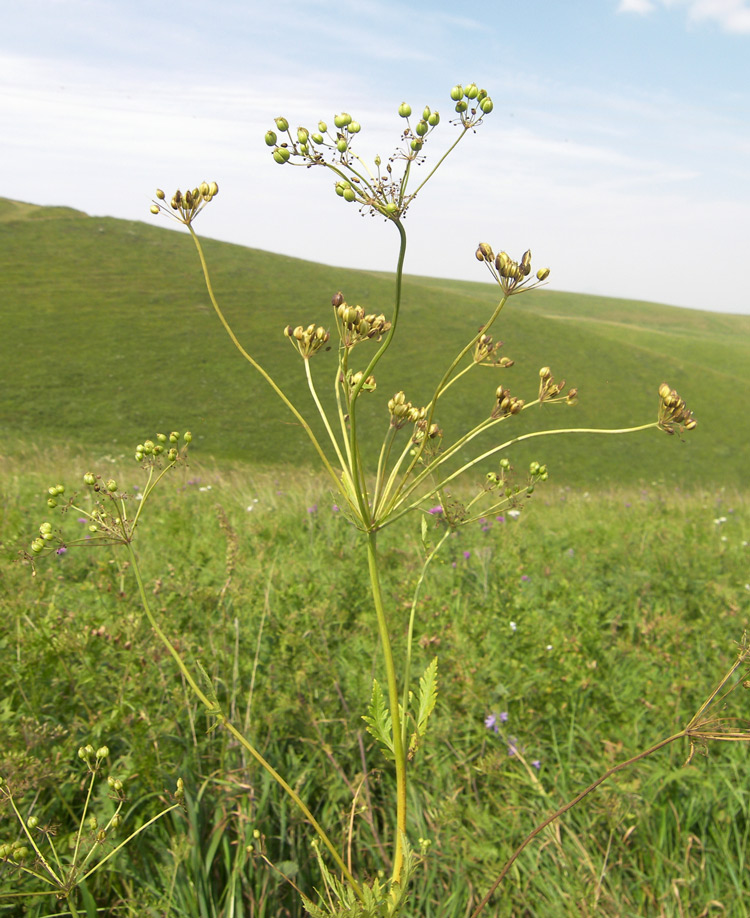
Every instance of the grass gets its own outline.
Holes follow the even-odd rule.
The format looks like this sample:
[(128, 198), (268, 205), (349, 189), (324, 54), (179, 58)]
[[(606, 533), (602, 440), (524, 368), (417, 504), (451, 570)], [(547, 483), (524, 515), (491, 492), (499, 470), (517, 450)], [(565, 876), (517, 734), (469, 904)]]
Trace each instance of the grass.
[[(70, 446), (70, 430), (82, 449), (126, 455), (145, 429), (190, 428), (205, 457), (277, 466), (307, 464), (312, 456), (292, 418), (264, 391), (263, 384), (239, 359), (211, 311), (190, 239), (163, 226), (89, 216), (66, 208), (41, 208), (2, 199), (0, 203), (0, 290), (7, 320), (0, 351), (8, 382), (0, 393), (0, 421), (6, 433), (4, 453), (14, 453), (26, 443)], [(448, 399), (438, 419), (446, 434), (489, 412), (498, 381), (523, 398), (535, 397), (539, 367), (546, 364), (581, 392), (576, 409), (533, 411), (513, 420), (513, 433), (550, 426), (626, 426), (655, 417), (658, 385), (665, 380), (679, 391), (699, 420), (699, 430), (682, 445), (651, 430), (628, 439), (575, 437), (523, 444), (516, 461), (545, 460), (557, 484), (602, 487), (663, 481), (696, 487), (745, 484), (741, 456), (750, 448), (750, 430), (738, 421), (738, 393), (750, 378), (750, 318), (546, 290), (511, 300), (496, 331), (517, 366), (505, 371), (482, 370)], [(349, 300), (388, 314), (393, 280), (388, 274), (333, 268), (208, 240), (205, 245), (218, 296), (241, 341), (264, 362), (301, 405), (310, 407), (301, 363), (281, 332), (288, 323), (330, 322), (330, 296), (341, 288)], [(392, 358), (378, 375), (378, 389), (361, 408), (372, 442), (379, 442), (387, 426), (385, 401), (401, 388), (413, 402), (425, 401), (435, 380), (434, 353), (449, 353), (481, 324), (497, 301), (496, 287), (486, 284), (469, 246), (466, 252), (466, 274), (479, 280), (463, 282), (407, 277), (401, 333)], [(320, 353), (313, 365), (324, 398), (329, 393), (336, 355)]]
[[(492, 518), (450, 540), (442, 560), (427, 576), (419, 622), (417, 672), (438, 654), (442, 695), (419, 765), (410, 813), (412, 839), (430, 840), (417, 877), (415, 911), (431, 918), (454, 918), (478, 901), (513, 848), (535, 823), (611, 765), (674, 731), (689, 717), (732, 658), (750, 611), (747, 577), (750, 503), (732, 490), (682, 493), (670, 488), (608, 489), (586, 495), (566, 488), (540, 487), (517, 520)], [(164, 806), (179, 774), (188, 788), (187, 812), (152, 827), (110, 867), (87, 883), (90, 901), (112, 915), (299, 915), (296, 897), (285, 876), (309, 891), (319, 882), (306, 828), (263, 774), (223, 737), (210, 731), (142, 620), (129, 578), (112, 555), (70, 550), (30, 578), (27, 567), (8, 565), (3, 581), (0, 651), (7, 662), (0, 773), (24, 788), (22, 800), (64, 839), (81, 799), (78, 745), (110, 746), (112, 772), (124, 776), (128, 795), (126, 827), (136, 827)], [(351, 857), (365, 873), (376, 870), (378, 846), (389, 841), (381, 810), (392, 780), (359, 720), (375, 670), (373, 624), (356, 536), (318, 479), (306, 472), (197, 462), (168, 481), (139, 541), (142, 565), (167, 631), (219, 681), (224, 703), (345, 845), (355, 796)], [(671, 747), (604, 786), (528, 849), (489, 909), (500, 916), (746, 914), (748, 907), (745, 867), (749, 829), (745, 747), (715, 746), (683, 770), (687, 749)], [(70, 485), (99, 458), (52, 451), (6, 461), (0, 486), (3, 550), (7, 561), (49, 514), (42, 501), (51, 477)], [(383, 533), (386, 585), (394, 632), (418, 571), (420, 542), (413, 523)], [(98, 464), (133, 489), (140, 475), (133, 460)], [(56, 911), (50, 896), (38, 905), (25, 903), (23, 914), (40, 917)], [(483, 726), (487, 714), (509, 714), (499, 735)], [(0, 840), (12, 837), (13, 825), (5, 812), (0, 814)], [(0, 889), (18, 881), (6, 869)], [(103, 793), (96, 806), (112, 806)]]

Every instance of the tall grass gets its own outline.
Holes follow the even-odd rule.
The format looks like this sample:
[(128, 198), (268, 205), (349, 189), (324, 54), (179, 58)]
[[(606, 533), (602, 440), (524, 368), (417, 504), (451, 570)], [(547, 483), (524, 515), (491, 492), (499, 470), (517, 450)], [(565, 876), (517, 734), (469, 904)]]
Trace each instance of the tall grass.
[[(427, 576), (415, 668), (440, 655), (441, 701), (416, 787), (422, 804), (411, 808), (411, 837), (425, 840), (414, 896), (420, 915), (453, 918), (477, 902), (517, 843), (541, 819), (605, 769), (647, 745), (689, 716), (733, 654), (750, 609), (747, 581), (750, 505), (745, 495), (727, 490), (681, 494), (662, 488), (612, 489), (586, 494), (551, 485), (539, 489), (518, 518), (488, 519), (450, 539), (450, 549)], [(68, 551), (31, 578), (23, 565), (4, 566), (0, 650), (5, 666), (0, 773), (24, 782), (24, 798), (63, 839), (81, 797), (78, 745), (106, 743), (128, 792), (127, 828), (136, 827), (162, 808), (179, 774), (187, 787), (187, 813), (150, 829), (89, 884), (90, 905), (113, 915), (299, 915), (298, 898), (289, 881), (309, 889), (319, 881), (306, 827), (268, 779), (230, 741), (213, 731), (154, 642), (113, 554)], [(356, 711), (375, 670), (370, 612), (355, 533), (320, 481), (303, 470), (198, 464), (170, 479), (141, 538), (142, 565), (164, 629), (220, 683), (223, 701), (269, 759), (287, 774), (364, 874), (390, 842), (381, 807), (392, 791)], [(681, 769), (687, 750), (674, 747), (615, 779), (538, 839), (519, 861), (493, 914), (515, 916), (745, 914), (749, 902), (744, 876), (748, 834), (745, 750), (725, 744)], [(38, 521), (47, 485), (32, 454), (4, 463), (0, 495), (3, 552), (8, 562)], [(420, 538), (409, 527), (383, 532), (384, 580), (394, 609), (405, 608), (420, 567)], [(70, 487), (96, 456), (81, 463), (61, 453), (44, 459)], [(5, 908), (4, 914), (50, 915), (56, 911), (52, 898)], [(138, 482), (134, 467), (111, 463), (112, 472), (127, 489)], [(0, 840), (16, 830), (3, 811)], [(0, 889), (18, 879), (6, 870), (0, 877)], [(484, 726), (496, 714), (499, 733)]]

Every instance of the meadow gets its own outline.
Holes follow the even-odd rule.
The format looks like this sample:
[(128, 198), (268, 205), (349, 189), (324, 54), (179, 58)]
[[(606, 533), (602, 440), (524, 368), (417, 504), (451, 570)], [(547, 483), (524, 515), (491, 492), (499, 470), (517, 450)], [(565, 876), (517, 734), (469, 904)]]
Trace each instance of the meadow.
[[(442, 917), (467, 915), (514, 847), (537, 822), (607, 768), (679, 728), (732, 660), (750, 612), (747, 572), (750, 508), (746, 496), (724, 490), (686, 495), (665, 489), (608, 490), (592, 495), (550, 485), (539, 489), (518, 517), (490, 518), (457, 535), (426, 579), (417, 645), (418, 664), (440, 657), (441, 696), (413, 794), (410, 829), (425, 855), (415, 881), (414, 913)], [(113, 552), (70, 552), (41, 567), (33, 581), (27, 566), (5, 565), (0, 645), (6, 669), (0, 773), (23, 784), (23, 798), (64, 841), (82, 801), (82, 776), (76, 749), (83, 743), (109, 746), (113, 771), (126, 781), (126, 825), (137, 826), (161, 809), (179, 775), (188, 789), (187, 808), (154, 824), (85, 887), (86, 914), (137, 915), (302, 915), (290, 878), (304, 889), (320, 884), (305, 824), (267, 777), (198, 710), (143, 619), (126, 575)], [(378, 658), (356, 534), (320, 480), (303, 471), (276, 473), (196, 462), (168, 481), (142, 540), (140, 558), (164, 628), (219, 681), (225, 705), (257, 738), (266, 756), (284, 770), (365, 871), (389, 840), (381, 809), (393, 778), (381, 766), (359, 716)], [(745, 746), (726, 743), (704, 749), (686, 769), (682, 743), (656, 754), (606, 784), (528, 848), (490, 909), (497, 916), (746, 914), (749, 791)], [(3, 544), (6, 561), (27, 533), (47, 480), (38, 467), (52, 462), (62, 481), (74, 481), (81, 463), (56, 453), (31, 453), (5, 465), (2, 484)], [(395, 613), (407, 603), (419, 567), (420, 540), (408, 525), (385, 540), (383, 552), (387, 593)], [(54, 896), (22, 906), (0, 903), (4, 914), (55, 915)], [(140, 470), (109, 463), (130, 489), (138, 485)], [(15, 832), (5, 811), (0, 839)], [(102, 790), (95, 806), (104, 811), (113, 804)], [(19, 879), (7, 869), (1, 881), (8, 888)]]
[[(200, 661), (226, 708), (332, 832), (360, 874), (372, 878), (389, 865), (393, 826), (386, 816), (395, 784), (360, 716), (382, 665), (359, 533), (312, 465), (299, 432), (233, 354), (209, 309), (185, 239), (161, 228), (0, 201), (1, 283), (7, 321), (0, 347), (6, 382), (0, 394), (4, 439), (0, 482), (2, 725), (0, 776), (13, 783), (19, 808), (39, 814), (39, 839), (50, 834), (61, 852), (73, 850), (86, 783), (78, 748), (107, 746), (107, 769), (124, 783), (123, 832), (143, 825), (173, 802), (177, 778), (185, 783), (184, 805), (155, 822), (79, 889), (83, 915), (301, 916), (298, 893), (321, 885), (307, 824), (263, 770), (204, 714), (143, 617), (127, 562), (114, 548), (63, 551), (32, 568), (17, 559), (45, 518), (48, 487), (60, 481), (72, 495), (89, 469), (114, 478), (134, 497), (144, 485), (133, 447), (156, 430), (189, 427), (195, 433), (189, 466), (172, 471), (150, 509), (138, 545), (141, 570), (161, 624), (187, 659)], [(750, 435), (737, 406), (747, 377), (750, 319), (541, 290), (502, 316), (513, 390), (538, 386), (538, 367), (547, 364), (579, 389), (579, 405), (551, 410), (542, 425), (611, 426), (653, 419), (661, 381), (677, 386), (700, 422), (685, 442), (653, 430), (624, 440), (577, 437), (540, 440), (511, 454), (520, 469), (532, 459), (547, 462), (551, 477), (514, 513), (496, 512), (451, 535), (423, 584), (415, 645), (415, 672), (439, 657), (440, 695), (410, 788), (409, 835), (419, 857), (411, 913), (437, 918), (468, 916), (519, 842), (538, 822), (609, 768), (681, 728), (735, 658), (750, 612), (750, 510), (743, 462)], [(675, 743), (605, 784), (528, 846), (487, 910), (498, 916), (747, 915), (747, 746), (718, 742), (698, 751), (686, 768), (687, 747)], [(390, 276), (330, 268), (208, 241), (206, 249), (225, 308), (238, 332), (284, 380), (304, 379), (281, 329), (290, 322), (325, 318), (333, 292), (386, 309)], [(434, 351), (447, 350), (461, 327), (476, 328), (498, 293), (487, 284), (406, 278), (401, 344), (377, 383), (386, 392), (423, 386)], [(407, 518), (381, 533), (381, 572), (396, 653), (403, 651), (409, 605), (425, 554), (418, 521)], [(0, 900), (0, 914), (46, 916), (68, 912), (52, 896)], [(458, 388), (439, 419), (447, 428), (475, 410), (476, 387)], [(9, 862), (0, 863), (0, 893), (32, 891), (33, 882)], [(104, 780), (92, 799), (101, 826), (115, 804)], [(18, 826), (7, 806), (0, 808), (0, 843), (12, 843)], [(724, 715), (744, 722), (745, 696), (740, 686)], [(363, 405), (361, 420), (381, 434), (376, 406)], [(428, 521), (427, 539), (437, 540), (445, 521), (437, 514)], [(93, 824), (82, 844), (97, 842)]]

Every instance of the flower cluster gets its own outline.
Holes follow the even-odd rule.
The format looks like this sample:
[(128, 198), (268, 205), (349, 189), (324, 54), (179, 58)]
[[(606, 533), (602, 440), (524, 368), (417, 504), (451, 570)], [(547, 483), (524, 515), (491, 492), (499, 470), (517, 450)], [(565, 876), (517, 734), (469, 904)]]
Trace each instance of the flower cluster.
[(501, 341), (494, 342), (492, 336), (487, 334), (481, 334), (476, 343), (474, 349), (473, 359), (476, 364), (495, 367), (508, 368), (514, 365), (514, 361), (504, 356), (498, 358), (497, 353), (503, 345)]
[(169, 216), (188, 226), (203, 209), (218, 193), (218, 186), (216, 182), (204, 182), (198, 186), (183, 193), (178, 189), (171, 198), (169, 208), (163, 203), (166, 199), (165, 191), (156, 189), (156, 199), (150, 209), (153, 214), (164, 213)]
[(524, 406), (524, 401), (511, 395), (509, 390), (503, 386), (499, 386), (496, 391), (496, 398), (495, 405), (491, 413), (491, 418), (496, 419), (502, 417), (506, 417), (520, 413)]
[[(551, 371), (549, 367), (544, 367), (539, 370), (540, 383), (538, 400), (541, 404), (545, 401), (558, 399), (562, 392), (565, 386), (565, 379), (559, 383), (555, 383)], [(577, 388), (570, 388), (565, 397), (565, 402), (569, 405), (575, 404), (577, 397)]]
[(399, 429), (407, 423), (415, 424), (426, 419), (427, 412), (426, 408), (418, 408), (413, 406), (411, 402), (407, 400), (403, 391), (400, 391), (388, 401), (388, 408), (391, 419), (391, 427)]
[(361, 341), (371, 339), (379, 341), (391, 328), (391, 322), (386, 319), (384, 314), (366, 314), (364, 309), (358, 305), (350, 306), (345, 300), (340, 290), (331, 300), (340, 334), (343, 347), (350, 348)]
[(330, 333), (321, 326), (317, 326), (313, 323), (306, 328), (299, 326), (293, 327), (288, 325), (284, 330), (285, 336), (289, 338), (292, 344), (299, 352), (304, 359), (308, 359), (327, 343), (330, 337)]
[(475, 253), (476, 259), (486, 264), (491, 274), (507, 296), (517, 293), (522, 289), (531, 289), (538, 286), (546, 280), (550, 273), (549, 268), (544, 268), (537, 271), (535, 281), (531, 282), (531, 251), (527, 250), (522, 256), (519, 262), (513, 261), (506, 252), (502, 250), (496, 257), (489, 243), (480, 243)]
[[(353, 142), (363, 127), (348, 111), (334, 115), (333, 124), (320, 120), (315, 131), (302, 126), (293, 131), (287, 118), (279, 115), (275, 120), (275, 128), (267, 131), (264, 138), (275, 162), (281, 165), (290, 164), (308, 167), (324, 166), (336, 174), (334, 192), (346, 202), (358, 204), (363, 211), (397, 220), (405, 213), (416, 192), (406, 194), (410, 164), (423, 162), (422, 151), (429, 136), (440, 123), (440, 114), (426, 105), (412, 124), (413, 109), (408, 103), (402, 101), (397, 113), (405, 122), (401, 137), (402, 146), (393, 153), (384, 166), (380, 155), (374, 158), (374, 169), (369, 169), (353, 148)], [(479, 125), (484, 117), (495, 108), (486, 91), (471, 83), (466, 86), (456, 85), (449, 91), (458, 117), (455, 121), (466, 131)], [(403, 175), (394, 176), (394, 165), (398, 160), (407, 163)]]
[(679, 427), (679, 431), (695, 429), (697, 422), (694, 418), (692, 412), (688, 410), (684, 401), (675, 390), (670, 388), (667, 383), (662, 383), (659, 388), (660, 406), (659, 404), (658, 426), (670, 435), (675, 434), (675, 426)]

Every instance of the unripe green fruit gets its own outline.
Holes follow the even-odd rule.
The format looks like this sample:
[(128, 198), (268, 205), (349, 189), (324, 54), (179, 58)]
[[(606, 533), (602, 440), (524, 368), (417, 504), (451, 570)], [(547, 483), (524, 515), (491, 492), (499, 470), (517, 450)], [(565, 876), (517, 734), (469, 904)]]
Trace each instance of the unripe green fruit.
[(288, 131), (289, 127), (288, 121), (284, 117), (279, 117), (275, 119), (275, 124), (279, 131), (284, 132)]
[(455, 107), (455, 111), (459, 113), (465, 113), (468, 108), (468, 103), (464, 100), (458, 101)]
[(328, 129), (327, 125), (324, 121), (320, 121), (318, 124), (318, 130), (322, 133), (326, 133)]
[(288, 149), (280, 147), (274, 151), (273, 156), (274, 159), (277, 163), (282, 164), (286, 163), (290, 157), (290, 153)]
[(151, 213), (155, 215), (159, 214), (160, 210), (160, 208), (155, 204), (154, 204), (149, 207)]
[(427, 106), (423, 109), (422, 118), (424, 120), (428, 120), (430, 116), (431, 112), (430, 108)]
[(322, 144), (324, 141), (323, 135), (319, 133), (315, 133), (311, 135), (314, 142), (318, 144)]
[(183, 436), (183, 438), (186, 443), (190, 443), (192, 439), (192, 435), (188, 430)]
[(165, 200), (165, 194), (163, 190), (161, 189), (157, 189), (155, 193), (157, 199), (161, 200)]
[(335, 126), (340, 129), (345, 127), (351, 123), (352, 119), (351, 115), (345, 112), (334, 116), (334, 122)]
[(439, 124), (440, 118), (439, 113), (436, 111), (431, 113), (427, 119), (428, 123), (431, 127), (435, 127)]
[(395, 214), (398, 210), (398, 206), (396, 202), (391, 201), (386, 205), (385, 209), (387, 213), (391, 214)]
[(355, 134), (361, 132), (361, 127), (360, 123), (356, 121), (352, 121), (347, 127), (347, 131), (351, 134)]
[(428, 123), (424, 120), (420, 120), (416, 126), (415, 130), (418, 136), (422, 137), (428, 133), (429, 129)]
[(55, 538), (52, 532), (44, 532), (41, 538), (45, 541), (51, 541)]
[(31, 546), (32, 551), (37, 554), (43, 551), (44, 547), (44, 540), (40, 538), (37, 538), (32, 541)]
[(404, 102), (399, 106), (398, 112), (401, 117), (407, 118), (411, 115), (412, 111), (411, 106)]
[(348, 202), (353, 202), (356, 198), (356, 194), (352, 188), (348, 188), (344, 190), (343, 195), (344, 199)]
[(347, 141), (343, 138), (338, 139), (336, 144), (337, 150), (341, 153), (346, 152), (348, 146)]
[(307, 143), (309, 136), (309, 131), (302, 127), (297, 128), (297, 138), (299, 142), (303, 144)]
[(451, 89), (450, 94), (451, 99), (455, 102), (460, 101), (463, 97), (464, 91), (462, 85), (456, 85)]
[(101, 759), (105, 758), (109, 756), (109, 750), (107, 746), (103, 746), (97, 749), (95, 754), (97, 759)]
[(112, 828), (117, 829), (120, 825), (122, 821), (121, 814), (115, 813), (112, 818), (110, 824)]
[(490, 114), (494, 107), (492, 100), (489, 98), (484, 98), (481, 102), (479, 107), (484, 114)]
[(335, 189), (337, 195), (343, 197), (345, 186), (341, 183), (340, 182), (336, 184)]
[(479, 91), (478, 87), (474, 83), (470, 83), (464, 90), (464, 94), (467, 98), (472, 100), (477, 98)]
[(106, 487), (109, 492), (113, 492), (117, 491), (117, 482), (113, 479), (109, 479), (106, 483)]
[(179, 432), (173, 431), (171, 431), (169, 437), (169, 441), (172, 443), (177, 443), (179, 440)]
[(275, 132), (269, 130), (265, 135), (265, 141), (266, 145), (271, 146), (275, 146), (277, 142), (277, 136)]
[(25, 861), (29, 857), (30, 853), (29, 849), (25, 846), (21, 846), (12, 850), (12, 857), (16, 862), (20, 862)]
[(94, 474), (88, 471), (83, 477), (84, 483), (88, 485), (92, 485), (95, 484), (96, 478)]
[(47, 502), (47, 506), (51, 509), (53, 509), (57, 507), (57, 501), (53, 498), (48, 498)]
[(156, 436), (157, 440), (161, 443), (162, 443), (166, 442), (167, 438), (167, 436), (166, 435), (162, 433), (158, 433)]
[(414, 152), (418, 152), (422, 149), (422, 145), (423, 145), (421, 140), (414, 138), (410, 143), (411, 148)]
[(35, 829), (38, 824), (38, 818), (32, 815), (28, 817), (26, 825), (30, 829)]

